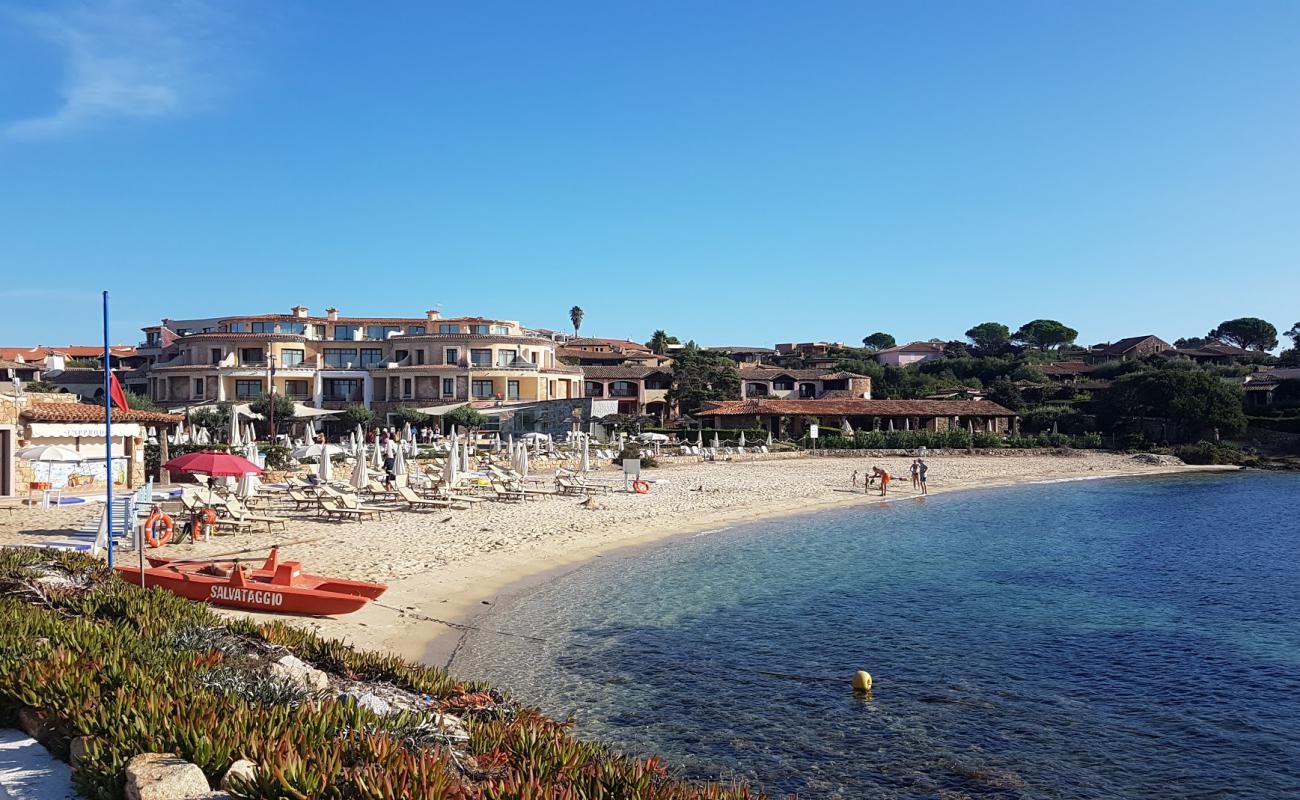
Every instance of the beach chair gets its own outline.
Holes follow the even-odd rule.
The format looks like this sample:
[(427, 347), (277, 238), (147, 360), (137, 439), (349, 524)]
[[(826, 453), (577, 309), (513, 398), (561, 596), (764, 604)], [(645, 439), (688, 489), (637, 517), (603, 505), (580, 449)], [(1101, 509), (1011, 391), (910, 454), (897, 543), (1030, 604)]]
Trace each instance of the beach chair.
[(399, 487), (396, 493), (401, 500), (407, 502), (409, 510), (449, 508), (453, 505), (450, 500), (432, 499), (424, 498), (417, 495), (410, 487)]
[(319, 496), (317, 499), (318, 513), (330, 519), (344, 520), (349, 519), (360, 521), (371, 514), (362, 510), (349, 508), (345, 506), (340, 498), (329, 496)]
[(227, 509), (233, 518), (243, 522), (261, 524), (265, 523), (268, 533), (274, 525), (279, 525), (281, 529), (287, 531), (287, 519), (280, 517), (259, 515), (252, 512), (236, 498), (231, 498), (227, 504)]
[(305, 493), (294, 489), (289, 489), (286, 494), (287, 499), (295, 504), (295, 510), (308, 510), (317, 507), (317, 497)]
[(382, 518), (382, 514), (390, 510), (374, 506), (369, 506), (362, 504), (357, 496), (354, 495), (339, 493), (336, 498), (345, 507), (354, 510), (373, 515), (376, 519)]
[(490, 482), (490, 487), (491, 493), (488, 498), (501, 502), (523, 502), (526, 498), (522, 489), (513, 489), (499, 481), (495, 480)]
[(374, 480), (370, 480), (362, 491), (368, 492), (372, 499), (381, 497), (393, 500), (398, 499), (400, 494), (400, 486), (398, 491), (393, 491), (386, 488), (380, 483)]

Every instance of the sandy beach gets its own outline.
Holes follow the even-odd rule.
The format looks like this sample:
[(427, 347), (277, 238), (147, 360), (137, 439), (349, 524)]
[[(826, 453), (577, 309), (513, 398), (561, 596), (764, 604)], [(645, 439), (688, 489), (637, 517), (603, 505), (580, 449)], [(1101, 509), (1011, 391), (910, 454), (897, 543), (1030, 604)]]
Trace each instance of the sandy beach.
[[(896, 475), (887, 501), (915, 502), (916, 495), (907, 476), (908, 458), (804, 458), (681, 464), (646, 471), (656, 482), (651, 493), (640, 495), (618, 491), (598, 497), (593, 508), (577, 497), (549, 497), (522, 504), (487, 503), (468, 511), (397, 511), (376, 522), (323, 522), (312, 515), (275, 507), (269, 512), (291, 517), (287, 532), (223, 534), (208, 542), (167, 547), (168, 556), (192, 557), (287, 543), (282, 556), (302, 561), (307, 571), (389, 583), (383, 602), (338, 619), (303, 619), (299, 622), (362, 647), (385, 649), (442, 666), (453, 654), (466, 625), (470, 625), (503, 595), (521, 590), (609, 552), (673, 536), (778, 515), (798, 514), (842, 505), (881, 502), (878, 491), (851, 486), (851, 474), (878, 465)], [(1020, 454), (940, 456), (930, 458), (929, 487), (931, 494), (1031, 482), (1189, 471), (1206, 468), (1144, 463), (1126, 455), (1076, 451), (1068, 455)], [(26, 509), (0, 514), (0, 545), (57, 538), (59, 531), (74, 528), (97, 511), (84, 506), (52, 510)], [(612, 481), (621, 478), (615, 466), (600, 473)]]

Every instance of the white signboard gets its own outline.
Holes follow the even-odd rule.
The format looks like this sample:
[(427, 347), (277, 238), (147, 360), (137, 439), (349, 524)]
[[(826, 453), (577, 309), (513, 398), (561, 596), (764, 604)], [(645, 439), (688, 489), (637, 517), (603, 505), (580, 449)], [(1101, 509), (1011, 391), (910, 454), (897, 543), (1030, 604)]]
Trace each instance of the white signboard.
[(809, 426), (809, 438), (814, 439), (819, 438), (819, 425), (813, 424)]
[[(103, 439), (105, 435), (105, 425), (101, 423), (30, 423), (30, 435), (31, 439), (48, 438), (96, 438)], [(122, 437), (135, 437), (140, 435), (140, 425), (132, 423), (113, 423), (113, 435), (115, 439)]]
[(638, 457), (637, 459), (625, 458), (622, 462), (623, 471), (625, 478), (625, 482), (639, 479), (641, 468), (641, 461)]

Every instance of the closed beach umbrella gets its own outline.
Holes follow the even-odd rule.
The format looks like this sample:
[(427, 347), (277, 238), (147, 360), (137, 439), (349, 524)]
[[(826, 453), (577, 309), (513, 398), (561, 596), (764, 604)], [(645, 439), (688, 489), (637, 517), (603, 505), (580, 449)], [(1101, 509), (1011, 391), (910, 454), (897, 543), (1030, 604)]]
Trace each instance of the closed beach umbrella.
[(259, 456), (259, 452), (255, 443), (249, 441), (245, 446), (243, 455), (248, 462), (261, 466)]
[(773, 436), (770, 430), (767, 435), (766, 442), (766, 446), (771, 447), (773, 443)]
[(526, 447), (521, 447), (520, 456), (520, 465), (518, 471), (522, 477), (527, 477), (529, 465), (529, 454)]
[(695, 444), (696, 447), (703, 447), (702, 428), (697, 431), (697, 438)]
[(471, 441), (469, 436), (467, 435), (465, 444), (464, 444), (462, 464), (463, 469), (468, 472), (471, 468)]
[(842, 433), (846, 436), (851, 436), (855, 433), (849, 422), (846, 417), (843, 421), (841, 428)]
[(249, 499), (256, 496), (260, 485), (260, 479), (255, 473), (248, 473), (240, 477), (238, 485), (237, 493), (240, 498)]
[(209, 445), (211, 440), (208, 430), (204, 427), (200, 427), (194, 443), (201, 445)]
[(743, 429), (740, 433), (738, 441), (738, 446), (743, 449), (746, 445), (746, 438)]
[(304, 438), (310, 443), (314, 441), (316, 437), (316, 433), (313, 421), (309, 419), (304, 426)]
[(394, 460), (393, 474), (396, 476), (402, 476), (407, 474), (405, 459), (402, 448), (396, 448), (396, 454)]
[(888, 431), (893, 432), (895, 429), (894, 424), (894, 420), (891, 416), (888, 421)]
[(319, 456), (318, 475), (322, 483), (328, 483), (332, 478), (332, 474), (331, 453), (326, 449), (322, 449)]
[(367, 486), (369, 479), (369, 475), (365, 456), (362, 454), (356, 458), (351, 478), (349, 482), (354, 488), (361, 489)]
[(581, 472), (586, 473), (591, 470), (589, 438), (583, 435), (582, 440), (581, 461), (580, 466)]
[(407, 442), (413, 441), (412, 431), (410, 423), (406, 422), (403, 427), (401, 434), (401, 438), (404, 443)]
[(454, 444), (452, 451), (448, 453), (443, 470), (443, 477), (445, 485), (449, 490), (455, 485), (458, 476), (457, 461)]
[(712, 449), (717, 450), (720, 446), (719, 435), (715, 432), (712, 441), (711, 445)]
[(361, 424), (357, 423), (356, 427), (354, 432), (358, 442), (364, 444), (365, 442), (365, 433)]
[(383, 466), (383, 458), (382, 449), (377, 436), (372, 453), (371, 465), (377, 470), (381, 469)]

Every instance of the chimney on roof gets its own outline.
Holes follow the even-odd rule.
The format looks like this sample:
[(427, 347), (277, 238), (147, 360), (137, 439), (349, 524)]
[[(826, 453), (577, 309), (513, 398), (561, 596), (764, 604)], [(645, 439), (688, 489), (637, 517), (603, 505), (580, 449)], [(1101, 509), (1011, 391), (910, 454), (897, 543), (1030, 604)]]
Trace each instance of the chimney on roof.
[(441, 316), (440, 311), (436, 310), (426, 310), (426, 317), (427, 321), (433, 321), (438, 320)]
[(337, 321), (338, 317), (338, 308), (331, 307), (326, 309), (327, 316), (328, 321)]
[(293, 316), (297, 318), (307, 318), (308, 307), (300, 306), (294, 306), (291, 310)]

